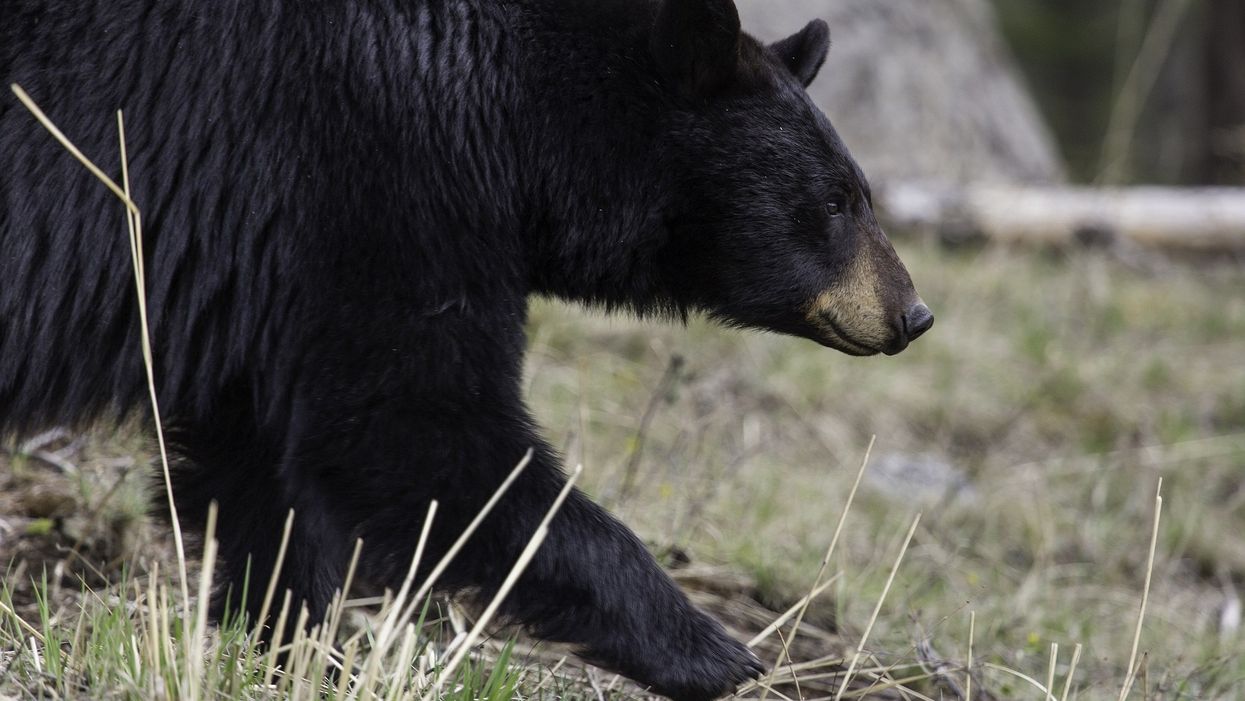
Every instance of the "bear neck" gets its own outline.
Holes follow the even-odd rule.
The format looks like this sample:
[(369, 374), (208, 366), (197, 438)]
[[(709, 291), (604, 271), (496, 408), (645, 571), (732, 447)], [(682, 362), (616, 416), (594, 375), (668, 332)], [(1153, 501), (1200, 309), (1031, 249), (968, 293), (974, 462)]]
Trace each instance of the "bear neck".
[(521, 210), (531, 292), (611, 310), (622, 309), (642, 315), (680, 316), (686, 311), (668, 277), (669, 232), (666, 223), (671, 181), (662, 161), (661, 124), (670, 107), (648, 47), (655, 5), (634, 0), (608, 0), (586, 6), (576, 0), (531, 0), (517, 3), (519, 21), (512, 25), (522, 49), (516, 58), (528, 125), (537, 127), (523, 136), (521, 172), (529, 178)]
[[(668, 236), (665, 223), (670, 180), (662, 163), (661, 124), (670, 107), (648, 45), (656, 4), (639, 0), (599, 0), (587, 5), (577, 0), (452, 0), (405, 3), (378, 0), (367, 3), (347, 3), (338, 50), (356, 92), (348, 100), (358, 122), (394, 141), (397, 153), (378, 156), (388, 172), (402, 174), (423, 204), (414, 218), (426, 239), (456, 230), (462, 247), (449, 253), (466, 257), (451, 267), (463, 274), (463, 290), (501, 288), (648, 315), (683, 311), (661, 263)], [(480, 281), (472, 270), (505, 271), (501, 279)], [(352, 153), (375, 148), (345, 142), (339, 148)], [(496, 266), (477, 260), (481, 255), (497, 257)], [(386, 206), (400, 208), (401, 191)]]
[[(385, 1), (348, 7), (353, 35), (342, 51), (359, 79), (358, 105), (372, 104), (381, 116), (382, 132), (403, 135), (416, 157), (398, 168), (428, 173), (427, 162), (440, 163), (437, 176), (415, 175), (420, 195), (438, 210), (456, 212), (455, 219), (421, 223), (440, 230), (484, 227), (463, 235), (492, 239), (491, 254), (508, 259), (508, 272), (521, 259), (523, 280), (507, 281), (525, 292), (642, 314), (682, 314), (683, 307), (665, 271), (669, 177), (658, 156), (663, 153), (660, 124), (670, 108), (649, 49), (649, 36), (656, 5), (642, 0), (600, 0), (585, 6), (581, 0), (453, 0), (398, 6)], [(418, 92), (376, 107), (373, 99), (406, 85)], [(413, 32), (420, 38), (400, 53), (372, 51), (375, 46), (403, 45), (402, 32)], [(416, 130), (401, 118), (403, 104), (428, 106), (415, 116)], [(463, 197), (470, 197), (477, 211), (463, 212)]]

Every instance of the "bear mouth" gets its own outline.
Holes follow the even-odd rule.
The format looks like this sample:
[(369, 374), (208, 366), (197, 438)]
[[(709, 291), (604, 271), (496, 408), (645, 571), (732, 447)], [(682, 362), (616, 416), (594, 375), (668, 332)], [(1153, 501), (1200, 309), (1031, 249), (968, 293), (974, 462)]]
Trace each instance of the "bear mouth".
[(846, 354), (859, 357), (877, 355), (881, 350), (855, 340), (840, 326), (832, 315), (828, 313), (822, 313), (817, 316), (823, 324), (820, 330), (824, 332), (829, 331), (828, 335), (815, 339), (823, 345)]

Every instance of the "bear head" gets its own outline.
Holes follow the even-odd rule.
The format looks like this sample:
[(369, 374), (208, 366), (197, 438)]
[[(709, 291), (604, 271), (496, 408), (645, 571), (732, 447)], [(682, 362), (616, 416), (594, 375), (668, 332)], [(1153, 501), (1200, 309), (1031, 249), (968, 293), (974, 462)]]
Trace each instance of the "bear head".
[(650, 50), (673, 107), (666, 112), (662, 164), (673, 180), (667, 223), (675, 268), (666, 272), (681, 302), (730, 325), (764, 329), (808, 338), (851, 355), (896, 354), (932, 325), (933, 319), (874, 215), (869, 183), (825, 115), (814, 105), (805, 90), (820, 70), (829, 49), (829, 33), (824, 21), (813, 21), (797, 34), (769, 46), (743, 33), (733, 0), (665, 0), (656, 11)]

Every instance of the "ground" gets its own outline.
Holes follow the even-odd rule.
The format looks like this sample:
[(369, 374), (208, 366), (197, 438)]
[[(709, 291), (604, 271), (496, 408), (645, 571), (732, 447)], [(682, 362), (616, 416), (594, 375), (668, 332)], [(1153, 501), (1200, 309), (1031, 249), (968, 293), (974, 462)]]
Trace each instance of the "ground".
[[(942, 658), (956, 671), (968, 658), (970, 612), (974, 617), (974, 686), (1004, 698), (1040, 696), (1016, 671), (1046, 684), (1052, 642), (1059, 644), (1055, 691), (1061, 693), (1075, 644), (1084, 646), (1072, 683), (1082, 699), (1116, 698), (1124, 680), (1143, 590), (1158, 481), (1162, 477), (1163, 507), (1133, 697), (1221, 698), (1245, 690), (1245, 650), (1239, 593), (1245, 579), (1245, 352), (1245, 269), (1228, 261), (1181, 261), (1089, 251), (947, 250), (931, 243), (902, 241), (898, 249), (938, 319), (933, 330), (898, 357), (855, 359), (794, 339), (730, 331), (696, 320), (687, 328), (612, 318), (544, 302), (534, 308), (528, 369), (530, 403), (569, 463), (584, 465), (583, 486), (637, 529), (693, 589), (747, 636), (810, 590), (872, 435), (877, 439), (828, 573), (841, 573), (804, 618), (814, 633), (792, 656), (830, 664), (858, 645), (916, 513), (922, 517), (868, 637), (862, 668), (894, 665), (892, 677), (927, 676), (910, 684), (917, 692), (949, 698), (959, 671), (932, 678), (911, 665)], [(39, 445), (10, 444), (0, 459), (0, 560), (7, 564), (8, 605), (43, 634), (73, 640), (79, 602), (131, 597), (136, 587), (102, 586), (118, 580), (124, 562), (141, 578), (154, 560), (172, 565), (168, 539), (143, 518), (141, 466), (151, 457), (149, 438), (131, 424), (119, 432), (73, 432)], [(55, 682), (35, 668), (32, 635), (0, 611), (0, 696), (26, 697)], [(564, 686), (518, 678), (523, 694), (610, 695), (607, 677), (594, 687), (575, 671)], [(93, 689), (62, 683), (57, 694), (74, 698), (127, 697), (127, 682), (96, 670)], [(798, 694), (827, 696), (814, 668)], [(44, 586), (29, 581), (59, 562)], [(78, 571), (95, 593), (81, 594)]]

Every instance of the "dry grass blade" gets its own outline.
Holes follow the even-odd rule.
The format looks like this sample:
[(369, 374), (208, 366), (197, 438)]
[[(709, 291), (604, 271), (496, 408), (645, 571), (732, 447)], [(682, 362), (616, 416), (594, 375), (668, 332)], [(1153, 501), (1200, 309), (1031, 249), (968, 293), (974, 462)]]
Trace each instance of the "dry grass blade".
[(997, 664), (986, 662), (983, 667), (993, 670), (1004, 673), (1026, 682), (1042, 693), (1044, 698), (1048, 696), (1048, 689), (1039, 681), (1033, 677), (1013, 669)]
[(904, 556), (920, 522), (921, 515), (918, 512), (906, 536), (903, 544), (889, 574), (880, 597), (875, 607), (857, 648), (853, 654), (851, 661), (835, 696), (835, 701), (842, 699), (843, 695), (858, 664), (861, 653), (866, 644)]
[(140, 319), (141, 345), (148, 387), (161, 459), (162, 475), (173, 529), (185, 617), (190, 615), (189, 589), (183, 537), (173, 492), (169, 462), (154, 376), (154, 363), (146, 300), (145, 270), (142, 256), (143, 242), (140, 210), (130, 197), (127, 153), (122, 112), (118, 109), (117, 120), (124, 188), (122, 201), (125, 205), (128, 231)]
[(1146, 571), (1141, 602), (1127, 669), (1127, 675), (1118, 697), (1119, 701), (1124, 701), (1130, 692), (1136, 676), (1136, 659), (1150, 591), (1162, 509), (1162, 481), (1160, 477), (1156, 491), (1155, 507), (1152, 532), (1147, 561)]
[(754, 647), (764, 641), (790, 619), (793, 615), (807, 607), (810, 602), (822, 594), (840, 578), (841, 574), (837, 573), (811, 591), (790, 607), (751, 639), (747, 643), (747, 647)]
[(1054, 692), (1054, 684), (1056, 668), (1058, 660), (1058, 643), (1051, 643), (1045, 697), (1051, 701), (1055, 701)]
[(929, 679), (930, 675), (926, 673), (920, 673), (894, 679), (880, 680), (864, 688), (844, 692), (842, 698), (846, 699), (859, 698), (867, 698), (884, 692), (893, 690), (905, 698), (913, 697), (923, 701), (927, 700), (932, 701), (930, 697), (918, 694), (907, 688), (909, 685)]
[(967, 653), (965, 693), (965, 700), (972, 701), (973, 697), (973, 691), (972, 687), (973, 679), (973, 647), (975, 632), (975, 611), (970, 610), (969, 615), (969, 627)]
[(23, 104), (52, 136), (78, 160), (99, 180), (113, 192), (126, 206), (128, 210), (137, 215), (138, 207), (131, 200), (123, 188), (119, 186), (78, 149), (55, 125), (18, 84), (10, 84), (11, 90)]
[[(415, 552), (403, 582), (382, 625), (379, 645), (383, 650), (391, 640), (391, 636), (404, 621), (401, 615), (408, 602), (408, 597), (420, 564), (435, 517), (439, 505), (435, 500), (430, 503), (426, 518), (417, 541)], [(417, 603), (419, 599), (414, 599), (413, 603)]]
[(483, 630), (493, 618), (501, 604), (538, 550), (548, 532), (549, 524), (560, 509), (582, 472), (582, 466), (577, 466), (570, 476), (550, 507), (531, 538), (502, 584), (456, 652), (447, 665), (438, 674), (432, 686), (422, 698), (426, 701), (439, 692), (443, 685), (455, 672)]
[[(529, 449), (508, 476), (498, 487), (493, 494), (455, 541), (409, 599), (403, 610), (402, 604), (388, 603), (385, 610), (402, 612), (394, 620), (401, 622), (409, 620), (414, 616), (414, 612), (470, 537), (529, 464), (534, 454), (533, 450)], [(348, 640), (346, 644), (357, 643), (366, 631), (361, 630)], [(414, 575), (416, 560), (408, 573), (408, 579)], [(369, 657), (369, 662), (378, 657), (374, 652)], [(421, 556), (421, 550), (417, 549), (416, 557)], [(425, 525), (426, 530), (430, 524), (430, 519)], [(421, 538), (420, 543), (426, 536), (426, 532)]]
[[(257, 639), (261, 637), (262, 627), (266, 624), (278, 582), (278, 576), (283, 566), (288, 547), (295, 515), (294, 509), (290, 509), (284, 523), (282, 535), (273, 568), (268, 581), (258, 617), (254, 623), (255, 627), (254, 633)], [(247, 659), (249, 663), (256, 648), (250, 647), (247, 652)]]
[(342, 667), (343, 673), (339, 675), (338, 681), (336, 687), (336, 698), (341, 699), (347, 698), (347, 691), (353, 676), (348, 672), (354, 668), (354, 661), (358, 652), (358, 645), (356, 641), (345, 645), (344, 648), (345, 653), (342, 663)]
[(376, 693), (372, 685), (379, 680), (382, 660), (392, 644), (394, 634), (402, 624), (409, 620), (410, 614), (404, 612), (412, 584), (418, 569), (437, 509), (437, 501), (432, 501), (430, 505), (407, 573), (396, 597), (388, 604), (381, 626), (371, 650), (366, 660), (360, 683), (350, 697), (373, 698)]
[(442, 558), (412, 597), (412, 601), (420, 601), (430, 591), (446, 568), (509, 488), (531, 462), (534, 452), (530, 447), (520, 461), (477, 514), (467, 527)]
[(1074, 649), (1063, 691), (1060, 697), (1061, 701), (1067, 701), (1076, 669), (1078, 663), (1083, 649), (1081, 644), (1077, 643)]
[(188, 658), (188, 668), (183, 683), (183, 697), (195, 701), (200, 698), (200, 689), (203, 671), (203, 652), (207, 635), (209, 600), (210, 602), (214, 566), (219, 542), (214, 538), (218, 514), (216, 501), (209, 503), (206, 527), (204, 533), (203, 562), (199, 580), (194, 623), (187, 640)]
[[(418, 633), (416, 626), (412, 623), (407, 623), (404, 628), (405, 633), (397, 654), (397, 660), (403, 661), (412, 659), (415, 655)], [(385, 701), (396, 701), (403, 696), (408, 679), (400, 678), (396, 683), (391, 684)], [(403, 677), (409, 678), (411, 674), (409, 667), (403, 663), (404, 671)]]
[(278, 614), (265, 664), (265, 670), (264, 687), (270, 687), (278, 665), (280, 649), (285, 630), (291, 602), (291, 592), (287, 589), (284, 593), (282, 604)]
[(0, 611), (9, 616), (25, 632), (36, 639), (43, 644), (47, 644), (41, 632), (39, 631), (23, 619), (12, 609), (2, 601), (0, 601)]
[[(361, 555), (362, 539), (356, 539), (355, 544), (346, 574), (331, 603), (317, 643), (323, 648), (331, 652), (325, 656), (325, 663), (343, 671), (350, 670), (351, 666), (343, 660), (339, 662), (333, 650), (333, 646), (338, 637), (344, 614), (344, 607), (347, 592), (351, 590)], [(342, 678), (349, 678), (349, 673), (338, 675)]]
[[(170, 469), (154, 377), (154, 366), (145, 294), (145, 273), (142, 258), (142, 235), (141, 212), (130, 196), (128, 163), (123, 114), (117, 111), (117, 124), (123, 185), (119, 186), (77, 148), (34, 102), (20, 86), (13, 84), (11, 90), (43, 127), (93, 175), (124, 204), (140, 320), (141, 344), (148, 388), (161, 458), (162, 472), (168, 507), (170, 511), (179, 570), (179, 585), (181, 592), (184, 621), (183, 630), (197, 630), (190, 620), (191, 610), (184, 543), (172, 488)], [(196, 699), (199, 683), (194, 674), (182, 675), (183, 695)], [(187, 646), (203, 643), (202, 638), (191, 635), (185, 638)], [(187, 655), (190, 660), (198, 660), (201, 656), (187, 647)]]
[[(838, 521), (830, 543), (821, 561), (812, 586), (799, 607), (789, 637), (793, 640), (797, 635), (808, 606), (821, 584), (842, 532), (848, 514), (868, 464), (871, 453), (876, 440), (876, 435), (871, 437)], [(771, 669), (770, 677), (762, 685), (761, 701), (765, 699), (774, 682), (773, 677), (783, 665), (786, 660), (788, 649), (783, 645)], [(749, 642), (750, 647), (756, 642)]]
[(188, 579), (182, 535), (172, 492), (170, 472), (154, 381), (154, 375), (145, 297), (145, 279), (141, 257), (142, 228), (140, 210), (130, 197), (123, 119), (120, 110), (117, 115), (124, 187), (119, 186), (77, 148), (34, 102), (20, 86), (11, 83), (11, 90), (42, 126), (67, 150), (120, 200), (125, 207), (138, 297), (144, 361), (161, 457), (168, 505), (170, 510), (179, 568), (180, 582), (184, 610), (188, 612), (190, 607)]

